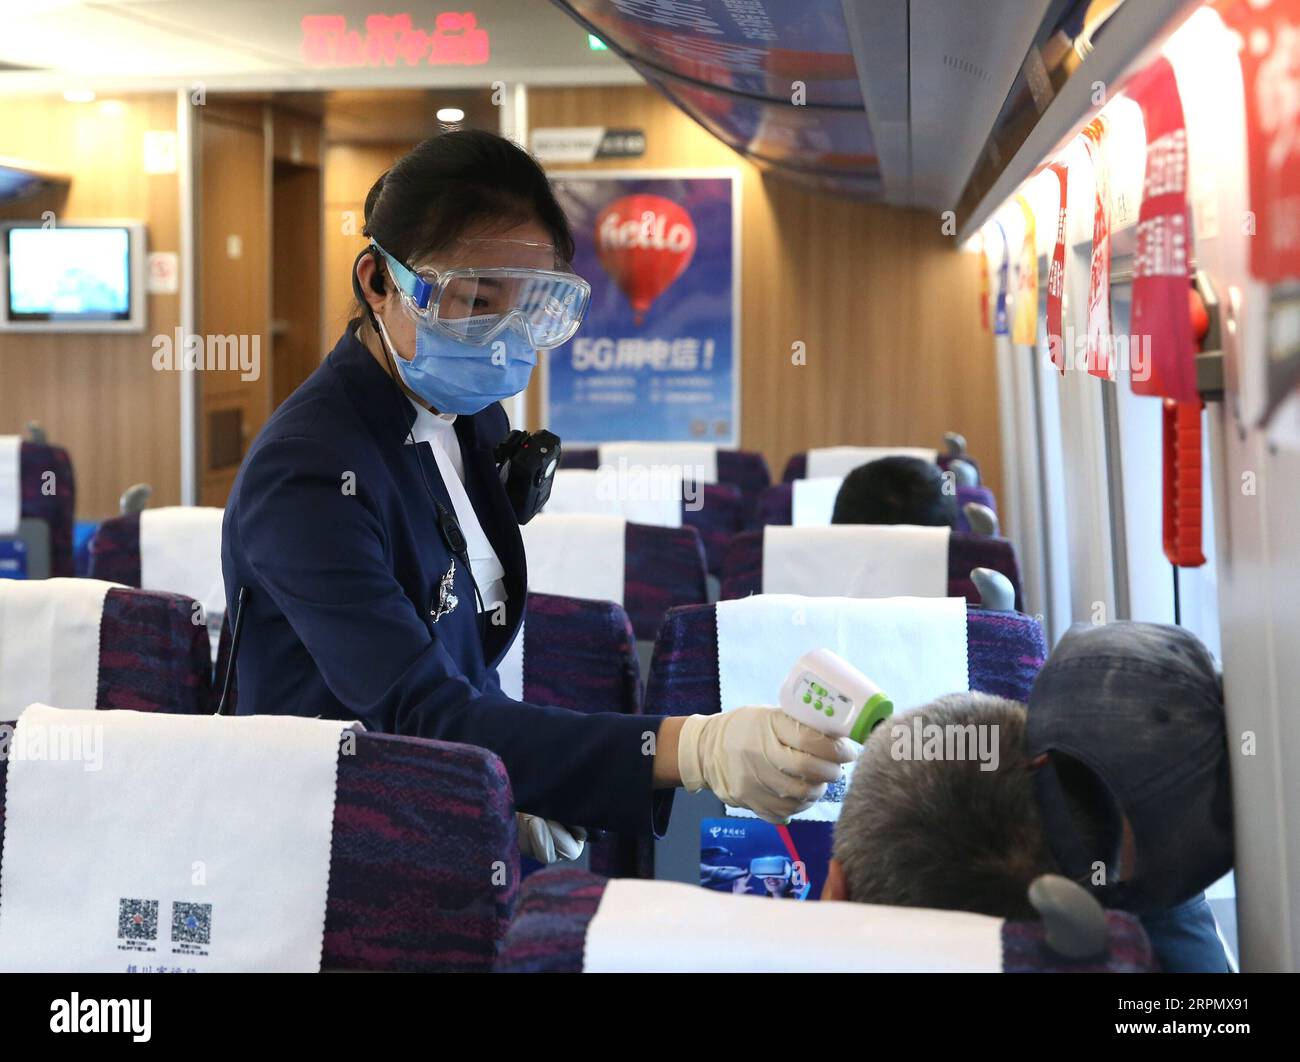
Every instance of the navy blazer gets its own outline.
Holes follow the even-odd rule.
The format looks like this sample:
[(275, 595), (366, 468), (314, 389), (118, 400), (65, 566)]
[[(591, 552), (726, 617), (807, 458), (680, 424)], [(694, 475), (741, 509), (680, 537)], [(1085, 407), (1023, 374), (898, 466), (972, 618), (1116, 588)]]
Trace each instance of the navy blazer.
[(239, 712), (361, 720), (371, 730), (473, 744), (490, 749), (505, 761), (518, 809), (579, 826), (662, 833), (671, 804), (671, 792), (652, 793), (652, 758), (646, 733), (658, 730), (659, 718), (592, 714), (522, 703), (502, 694), (495, 667), (519, 631), (526, 595), (525, 557), (520, 530), (498, 475), (491, 451), (510, 429), (500, 404), (454, 422), (464, 461), (466, 491), (504, 568), (508, 603), (504, 623), (487, 620), (482, 640), (470, 575), (457, 560), (453, 591), (460, 604), (435, 622), (432, 612), (453, 557), (440, 531), (430, 490), (449, 512), (455, 512), (428, 444), (407, 442), (416, 411), (349, 327), (325, 361), (274, 413), (255, 440), (236, 478), (223, 523), (222, 559), (227, 598), (233, 604), (241, 587), (248, 588), (237, 667)]

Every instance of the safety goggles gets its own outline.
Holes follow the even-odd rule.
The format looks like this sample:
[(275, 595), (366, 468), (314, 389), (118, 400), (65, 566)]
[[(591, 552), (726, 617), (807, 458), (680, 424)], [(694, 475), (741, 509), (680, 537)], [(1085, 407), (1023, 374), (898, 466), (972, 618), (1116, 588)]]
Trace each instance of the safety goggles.
[(581, 323), (590, 299), (590, 285), (574, 273), (561, 269), (502, 266), (413, 271), (372, 240), (372, 245), (385, 259), (405, 309), (456, 340), (485, 346), (508, 327), (516, 327), (534, 349), (553, 349), (573, 337)]

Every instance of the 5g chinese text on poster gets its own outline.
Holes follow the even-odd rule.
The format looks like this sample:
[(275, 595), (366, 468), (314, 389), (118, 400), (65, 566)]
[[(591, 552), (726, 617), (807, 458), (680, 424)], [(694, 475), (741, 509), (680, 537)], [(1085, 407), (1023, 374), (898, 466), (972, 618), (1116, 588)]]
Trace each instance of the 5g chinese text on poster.
[(573, 227), (576, 244), (574, 269), (591, 283), (593, 300), (576, 338), (549, 354), (546, 425), (571, 445), (616, 440), (676, 441), (692, 440), (734, 445), (737, 439), (737, 215), (739, 187), (733, 173), (691, 176), (604, 173), (556, 176), (556, 193)]

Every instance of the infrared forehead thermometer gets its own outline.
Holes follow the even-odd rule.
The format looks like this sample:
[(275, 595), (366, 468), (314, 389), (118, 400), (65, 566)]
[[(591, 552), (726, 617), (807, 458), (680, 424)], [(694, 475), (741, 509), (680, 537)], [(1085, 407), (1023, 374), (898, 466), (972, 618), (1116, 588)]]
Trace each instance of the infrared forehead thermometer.
[(888, 696), (858, 669), (830, 649), (817, 649), (800, 656), (781, 687), (779, 704), (786, 714), (822, 733), (835, 737), (847, 737), (858, 743), (864, 742), (874, 728), (893, 714), (893, 705)]

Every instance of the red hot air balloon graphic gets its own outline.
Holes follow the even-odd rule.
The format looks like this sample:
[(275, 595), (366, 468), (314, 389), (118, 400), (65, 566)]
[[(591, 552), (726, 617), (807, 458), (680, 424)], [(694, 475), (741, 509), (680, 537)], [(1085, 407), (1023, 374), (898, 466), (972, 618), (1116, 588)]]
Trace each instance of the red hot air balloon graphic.
[(632, 304), (636, 324), (640, 325), (653, 302), (677, 280), (692, 260), (697, 244), (696, 231), (690, 215), (675, 201), (656, 195), (638, 194), (620, 198), (605, 208), (596, 218), (596, 242), (600, 262)]

